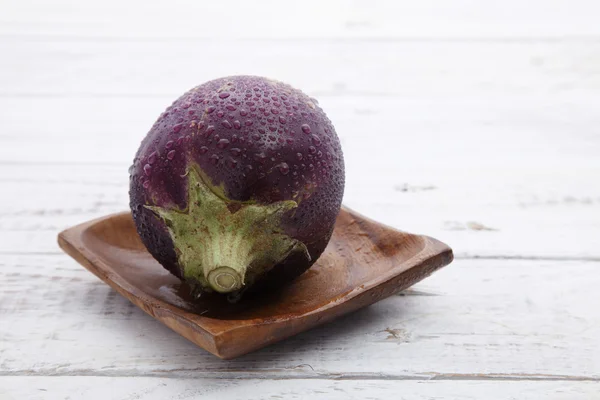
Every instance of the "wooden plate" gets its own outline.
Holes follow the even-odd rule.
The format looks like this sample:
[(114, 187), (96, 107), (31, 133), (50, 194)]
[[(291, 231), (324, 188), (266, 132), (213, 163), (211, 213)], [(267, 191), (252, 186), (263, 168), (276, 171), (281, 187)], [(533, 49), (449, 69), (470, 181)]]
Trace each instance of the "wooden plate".
[(259, 296), (245, 297), (238, 304), (230, 304), (222, 296), (204, 295), (195, 301), (185, 286), (156, 262), (141, 243), (129, 212), (111, 215), (73, 227), (59, 234), (58, 240), (60, 247), (85, 267), (143, 310), (175, 331), (220, 358), (230, 359), (263, 347), (373, 303), (410, 286), (451, 262), (453, 258), (452, 250), (446, 245), (432, 238), (401, 232), (370, 220), (344, 207), (338, 217), (332, 238), (326, 250), (313, 267), (288, 286), (277, 292)]

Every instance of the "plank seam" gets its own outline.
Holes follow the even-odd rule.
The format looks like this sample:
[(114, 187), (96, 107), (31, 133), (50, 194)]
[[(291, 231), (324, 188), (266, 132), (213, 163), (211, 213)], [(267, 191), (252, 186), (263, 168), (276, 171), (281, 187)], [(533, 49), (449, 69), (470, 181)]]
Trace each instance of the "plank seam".
[[(53, 370), (28, 370), (0, 371), (0, 377), (19, 376), (54, 377), (84, 376), (89, 377), (121, 377), (125, 378), (138, 377), (174, 378), (181, 379), (198, 379), (198, 373), (205, 373), (204, 377), (210, 379), (281, 380), (355, 380), (370, 381), (375, 380), (398, 381), (404, 380), (413, 381), (433, 380), (438, 381), (558, 381), (581, 382), (600, 382), (600, 376), (541, 375), (531, 374), (464, 374), (442, 373), (427, 373), (407, 375), (345, 373), (341, 374), (329, 373), (321, 373), (301, 375), (293, 374), (276, 374), (263, 379), (268, 370), (257, 371), (255, 376), (241, 370), (237, 371), (232, 369), (208, 371), (201, 369), (188, 369), (158, 370), (145, 372), (134, 370), (108, 371), (101, 371), (85, 369), (61, 372)], [(241, 376), (227, 376), (240, 372), (246, 374)]]

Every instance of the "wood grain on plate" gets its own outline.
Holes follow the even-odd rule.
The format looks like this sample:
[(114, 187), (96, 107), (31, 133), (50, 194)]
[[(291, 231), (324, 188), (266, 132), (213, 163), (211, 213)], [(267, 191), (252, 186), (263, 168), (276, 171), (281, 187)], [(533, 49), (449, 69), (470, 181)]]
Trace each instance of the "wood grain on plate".
[(228, 303), (223, 296), (206, 295), (194, 300), (186, 286), (160, 266), (145, 249), (138, 236), (129, 213), (116, 214), (82, 224), (59, 234), (59, 244), (70, 255), (136, 305), (178, 333), (217, 356), (226, 359), (236, 357), (293, 335), (380, 300), (412, 285), (452, 261), (452, 250), (446, 245), (432, 238), (401, 232), (369, 220), (344, 207), (338, 217), (332, 238), (325, 252), (311, 269), (280, 291), (266, 295), (246, 296), (237, 304)]

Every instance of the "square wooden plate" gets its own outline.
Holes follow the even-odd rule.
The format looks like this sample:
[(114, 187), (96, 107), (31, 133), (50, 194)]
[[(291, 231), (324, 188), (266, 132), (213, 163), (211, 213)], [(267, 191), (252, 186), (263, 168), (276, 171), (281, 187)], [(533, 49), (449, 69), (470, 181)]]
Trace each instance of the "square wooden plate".
[(61, 248), (89, 270), (143, 310), (175, 331), (220, 358), (230, 359), (263, 347), (373, 303), (410, 286), (451, 262), (453, 258), (452, 250), (445, 244), (430, 237), (405, 233), (370, 220), (344, 207), (338, 217), (332, 238), (326, 250), (313, 267), (292, 283), (278, 292), (259, 296), (244, 297), (239, 303), (229, 304), (222, 296), (206, 295), (194, 300), (185, 285), (156, 262), (141, 243), (129, 213), (114, 214), (73, 227), (59, 234), (58, 241)]

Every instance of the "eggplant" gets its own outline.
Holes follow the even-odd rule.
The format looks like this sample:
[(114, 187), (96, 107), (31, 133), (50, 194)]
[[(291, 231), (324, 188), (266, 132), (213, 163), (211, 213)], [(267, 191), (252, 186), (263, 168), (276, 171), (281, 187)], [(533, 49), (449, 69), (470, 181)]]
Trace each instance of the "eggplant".
[(344, 161), (339, 139), (332, 124), (316, 100), (282, 82), (255, 76), (231, 76), (207, 82), (185, 93), (163, 112), (142, 141), (130, 170), (130, 206), (139, 236), (151, 255), (169, 271), (190, 285), (196, 293), (215, 292), (236, 296), (251, 288), (260, 291), (283, 286), (310, 268), (323, 252), (332, 234), (344, 192)]

